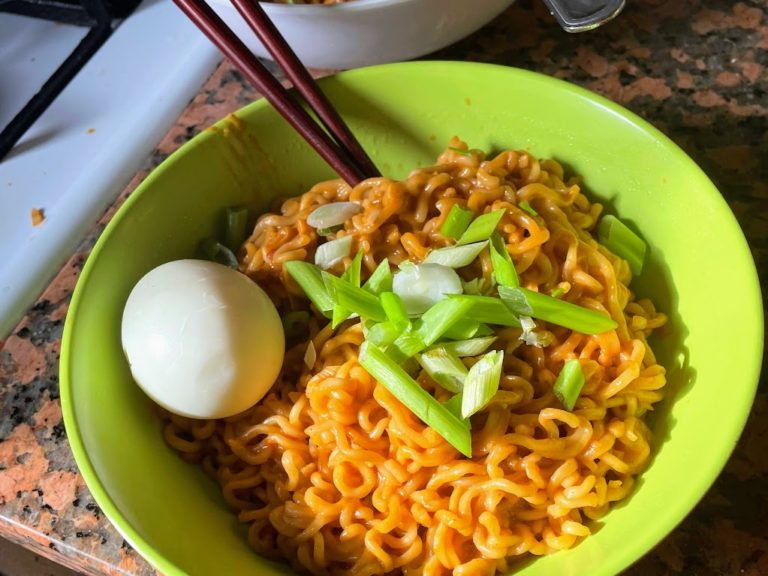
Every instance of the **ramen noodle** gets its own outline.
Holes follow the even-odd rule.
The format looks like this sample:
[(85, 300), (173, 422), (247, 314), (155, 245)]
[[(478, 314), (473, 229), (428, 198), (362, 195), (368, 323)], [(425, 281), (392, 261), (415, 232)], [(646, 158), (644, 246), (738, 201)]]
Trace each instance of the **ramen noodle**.
[[(600, 335), (586, 335), (541, 322), (548, 346), (524, 344), (520, 328), (498, 327), (492, 348), (505, 351), (500, 388), (489, 405), (471, 418), (473, 457), (466, 458), (408, 410), (358, 364), (358, 350), (365, 337), (359, 320), (347, 320), (334, 331), (325, 318), (313, 310), (306, 333), (288, 342), (283, 370), (273, 388), (258, 405), (239, 415), (219, 421), (198, 421), (166, 415), (165, 438), (184, 458), (199, 465), (220, 484), (224, 498), (248, 527), (248, 542), (263, 557), (287, 560), (297, 571), (315, 574), (368, 576), (380, 574), (480, 576), (503, 572), (522, 556), (547, 554), (572, 547), (590, 534), (590, 521), (605, 515), (611, 504), (627, 497), (650, 458), (650, 432), (643, 418), (663, 396), (665, 373), (647, 343), (647, 336), (667, 320), (649, 300), (637, 299), (628, 287), (631, 277), (628, 264), (603, 247), (591, 236), (603, 208), (583, 195), (578, 179), (565, 177), (562, 165), (518, 151), (506, 151), (488, 158), (455, 139), (433, 166), (416, 169), (403, 182), (373, 177), (352, 188), (340, 180), (319, 183), (303, 195), (285, 200), (276, 212), (262, 215), (240, 252), (240, 269), (266, 290), (282, 313), (310, 309), (309, 300), (282, 268), (288, 260), (312, 260), (321, 238), (305, 219), (317, 206), (334, 201), (354, 201), (364, 208), (332, 236), (353, 236), (353, 254), (363, 249), (363, 281), (385, 257), (394, 267), (407, 259), (419, 263), (431, 249), (452, 243), (439, 230), (454, 203), (480, 214), (504, 208), (498, 229), (516, 266), (522, 286), (609, 314), (619, 326)], [(573, 411), (566, 411), (552, 393), (553, 384), (565, 361), (579, 359), (586, 382)], [(492, 269), (487, 249), (469, 266), (458, 271), (466, 279), (490, 276)], [(416, 380), (441, 402), (450, 396), (422, 371)], [(310, 339), (316, 352), (311, 368), (303, 362)], [(350, 263), (348, 257), (329, 270), (339, 276)], [(467, 367), (478, 360), (465, 357)]]

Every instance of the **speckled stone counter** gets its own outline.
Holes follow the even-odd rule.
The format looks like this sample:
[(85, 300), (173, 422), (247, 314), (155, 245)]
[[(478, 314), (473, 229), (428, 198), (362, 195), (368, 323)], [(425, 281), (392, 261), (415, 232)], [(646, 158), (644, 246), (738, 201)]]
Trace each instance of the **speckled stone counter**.
[[(628, 7), (616, 21), (592, 33), (574, 36), (561, 32), (539, 2), (521, 1), (481, 31), (431, 58), (490, 62), (526, 68), (569, 80), (611, 98), (655, 124), (691, 155), (716, 183), (735, 213), (752, 248), (764, 289), (768, 284), (768, 2), (764, 0), (628, 0)], [(155, 165), (200, 130), (258, 96), (227, 63), (213, 75), (120, 198), (84, 240), (80, 248), (31, 309), (0, 352), (0, 535), (86, 574), (156, 574), (124, 541), (96, 506), (76, 468), (63, 428), (58, 389), (58, 361), (63, 323), (74, 284), (91, 247), (117, 206)], [(653, 551), (626, 572), (632, 575), (768, 575), (768, 387), (763, 376), (749, 422), (732, 458), (711, 490), (684, 522)]]

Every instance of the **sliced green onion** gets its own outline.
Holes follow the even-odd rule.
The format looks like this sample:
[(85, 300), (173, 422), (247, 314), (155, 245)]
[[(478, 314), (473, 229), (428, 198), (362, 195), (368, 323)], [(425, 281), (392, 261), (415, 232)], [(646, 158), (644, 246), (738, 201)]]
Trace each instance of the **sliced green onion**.
[(421, 369), (421, 367), (414, 356), (403, 361), (399, 364), (404, 371), (409, 374), (410, 377), (416, 378)]
[(454, 340), (465, 340), (477, 336), (481, 336), (478, 333), (483, 325), (479, 322), (475, 320), (467, 318), (462, 318), (457, 321), (444, 333), (444, 337)]
[(487, 240), (464, 245), (458, 245), (441, 248), (433, 250), (429, 253), (423, 262), (438, 264), (452, 268), (460, 268), (471, 264), (488, 244)]
[(227, 266), (234, 269), (238, 269), (238, 260), (234, 253), (225, 245), (213, 239), (209, 238), (202, 242), (201, 249), (205, 259)]
[[(364, 250), (360, 249), (348, 267), (341, 276), (341, 279), (348, 282), (352, 285), (358, 287), (360, 286), (361, 264)], [(341, 306), (335, 306), (333, 311), (332, 326), (334, 328), (349, 317), (353, 312)]]
[(314, 365), (317, 358), (317, 352), (314, 343), (311, 339), (309, 342), (303, 359), (306, 366), (311, 369)]
[(344, 228), (343, 224), (331, 227), (325, 228), (321, 228), (316, 231), (319, 236), (329, 236), (335, 233)]
[(459, 154), (466, 156), (472, 156), (471, 152), (467, 150), (466, 150), (456, 147), (449, 146), (448, 149)]
[(585, 378), (579, 360), (573, 359), (566, 362), (557, 378), (553, 388), (553, 392), (558, 399), (568, 411), (572, 411), (583, 387), (585, 382)]
[(434, 348), (416, 356), (417, 360), (431, 378), (439, 385), (447, 391), (457, 393), (462, 391), (464, 385), (464, 381), (468, 373), (467, 368), (457, 356), (449, 352), (444, 348)]
[(353, 286), (360, 287), (361, 277), (361, 269), (363, 254), (363, 250), (359, 249), (356, 255), (341, 277), (351, 283)]
[(461, 415), (462, 393), (453, 395), (450, 399), (443, 403), (443, 406), (450, 412), (459, 419), (467, 423), (467, 425), (471, 430), (471, 425), (469, 420), (462, 417)]
[(400, 334), (394, 342), (386, 349), (386, 353), (394, 360), (401, 363), (413, 357), (427, 346), (421, 336), (416, 331), (407, 331)]
[(505, 211), (504, 209), (499, 209), (482, 215), (476, 218), (462, 235), (457, 242), (458, 245), (470, 244), (470, 243), (488, 240), (494, 231)]
[(434, 305), (421, 316), (417, 331), (423, 340), (426, 346), (431, 345), (441, 337), (457, 322), (468, 315), (473, 306), (471, 301), (467, 299), (456, 299), (452, 298), (443, 300)]
[(365, 336), (367, 340), (380, 347), (385, 348), (394, 342), (403, 332), (390, 322), (380, 322), (372, 325)]
[(407, 329), (410, 323), (405, 307), (399, 296), (392, 292), (382, 292), (379, 296), (380, 301), (386, 315), (390, 322), (401, 332)]
[(363, 211), (362, 205), (352, 202), (334, 202), (319, 206), (312, 211), (307, 218), (307, 224), (317, 229), (325, 229), (344, 224), (349, 218)]
[(385, 291), (392, 291), (392, 275), (389, 262), (387, 259), (383, 259), (368, 280), (363, 286), (364, 289), (376, 295), (377, 295)]
[(522, 210), (526, 212), (532, 216), (538, 216), (538, 214), (536, 210), (526, 201), (521, 201), (518, 205)]
[(440, 233), (445, 236), (450, 238), (457, 239), (464, 233), (474, 217), (474, 213), (470, 210), (464, 209), (458, 204), (454, 204), (448, 214), (440, 229)]
[(520, 323), (516, 315), (512, 313), (508, 307), (499, 298), (487, 296), (465, 295), (452, 295), (448, 298), (453, 301), (457, 301), (468, 302), (470, 306), (467, 316), (479, 322), (496, 325), (509, 326), (519, 326)]
[(485, 277), (479, 277), (472, 279), (474, 280), (466, 281), (462, 280), (462, 285), (464, 294), (471, 295), (492, 295), (495, 291), (496, 283), (492, 275)]
[(403, 301), (409, 315), (416, 316), (423, 313), (435, 304), (445, 298), (445, 294), (461, 294), (462, 290), (460, 276), (451, 268), (438, 264), (427, 263), (427, 264), (405, 266), (393, 276), (393, 290)]
[(305, 294), (321, 313), (331, 319), (334, 306), (333, 300), (329, 294), (324, 283), (321, 270), (316, 266), (307, 262), (296, 260), (294, 261), (286, 261), (283, 265), (284, 269), (288, 272), (302, 289)]
[(225, 243), (232, 251), (236, 251), (245, 240), (248, 217), (248, 210), (245, 208), (228, 208), (226, 212), (226, 222)]
[(344, 236), (344, 237), (326, 242), (318, 246), (315, 253), (315, 264), (324, 270), (329, 269), (349, 255), (352, 247), (352, 236)]
[(498, 390), (501, 376), (504, 355), (502, 351), (492, 351), (483, 356), (480, 360), (471, 367), (465, 380), (462, 395), (461, 413), (463, 418), (468, 418), (486, 406), (491, 400)]
[(557, 287), (556, 289), (551, 292), (550, 296), (554, 298), (557, 298), (563, 294), (564, 294), (564, 289), (561, 287)]
[(606, 215), (602, 218), (598, 228), (598, 236), (599, 242), (618, 256), (624, 259), (628, 262), (633, 274), (638, 275), (641, 273), (647, 248), (645, 242), (620, 220), (614, 216), (610, 215)]
[(470, 430), (467, 423), (458, 418), (447, 409), (428, 393), (395, 362), (377, 347), (368, 342), (364, 342), (360, 349), (359, 362), (370, 374), (401, 402), (426, 424), (432, 428), (460, 452), (466, 456), (471, 458), (472, 451)]
[(380, 322), (386, 320), (386, 316), (377, 297), (359, 287), (353, 285), (327, 272), (322, 272), (322, 278), (335, 305), (343, 307), (360, 316), (365, 319), (369, 319)]
[(494, 232), (490, 237), (491, 246), (490, 255), (493, 268), (493, 274), (496, 281), (499, 285), (514, 287), (518, 287), (520, 285), (518, 276), (513, 262), (502, 237), (498, 232)]
[(494, 330), (485, 323), (480, 323), (477, 329), (473, 335), (473, 337), (481, 337), (493, 335), (495, 334)]
[(531, 316), (584, 334), (599, 334), (615, 328), (617, 324), (611, 317), (605, 314), (573, 304), (569, 302), (523, 288), (511, 288), (500, 285), (499, 290), (500, 296), (506, 305), (514, 312), (519, 315)]
[(496, 336), (485, 336), (475, 338), (439, 343), (434, 345), (432, 349), (440, 348), (459, 357), (472, 357), (477, 356), (485, 352), (492, 343), (496, 340)]
[(310, 316), (307, 311), (302, 310), (300, 311), (290, 311), (281, 318), (282, 323), (286, 340), (291, 341), (305, 338), (307, 334), (309, 324)]
[(527, 316), (520, 316), (520, 321), (523, 331), (520, 337), (522, 341), (529, 345), (535, 346), (540, 348), (548, 346), (551, 342), (551, 335), (548, 333), (542, 334), (535, 331), (536, 327), (537, 327), (533, 319)]

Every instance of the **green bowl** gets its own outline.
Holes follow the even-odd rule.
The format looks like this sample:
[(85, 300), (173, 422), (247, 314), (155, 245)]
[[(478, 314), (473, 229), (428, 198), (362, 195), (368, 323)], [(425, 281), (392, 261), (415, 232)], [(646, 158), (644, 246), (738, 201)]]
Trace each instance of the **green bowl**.
[[(632, 287), (670, 315), (669, 328), (652, 343), (669, 376), (668, 397), (653, 414), (654, 458), (630, 499), (614, 508), (596, 527), (596, 533), (571, 550), (523, 563), (516, 575), (616, 574), (650, 550), (688, 514), (714, 481), (735, 446), (750, 409), (758, 377), (763, 339), (761, 300), (757, 277), (747, 244), (729, 208), (708, 178), (676, 145), (644, 121), (611, 102), (565, 82), (521, 70), (469, 63), (417, 62), (361, 69), (326, 79), (321, 84), (385, 174), (403, 178), (414, 166), (430, 164), (451, 136), (459, 135), (474, 149), (525, 148), (540, 157), (554, 157), (585, 178), (586, 190), (642, 232), (650, 247), (649, 262)], [(67, 433), (78, 465), (99, 506), (131, 545), (164, 574), (289, 575), (288, 567), (261, 559), (245, 544), (244, 531), (219, 495), (218, 487), (195, 467), (186, 464), (165, 445), (156, 412), (132, 380), (119, 343), (121, 314), (130, 290), (144, 273), (164, 262), (193, 255), (200, 240), (215, 233), (225, 207), (246, 203), (263, 210), (274, 196), (298, 194), (334, 174), (264, 101), (255, 102), (237, 113), (238, 122), (228, 118), (193, 139), (159, 166), (124, 204), (100, 238), (82, 273), (67, 317), (61, 357), (61, 395)]]

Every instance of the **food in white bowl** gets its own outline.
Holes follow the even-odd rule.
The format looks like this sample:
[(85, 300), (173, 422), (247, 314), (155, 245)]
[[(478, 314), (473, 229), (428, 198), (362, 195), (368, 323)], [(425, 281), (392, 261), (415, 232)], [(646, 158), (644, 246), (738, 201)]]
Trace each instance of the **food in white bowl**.
[[(466, 0), (354, 0), (331, 5), (262, 3), (264, 9), (302, 61), (306, 66), (322, 68), (345, 69), (410, 59), (430, 53), (453, 43), (467, 36), (489, 22), (515, 1), (513, 0), (484, 0), (477, 2)], [(257, 56), (269, 58), (269, 54), (228, 0), (210, 0), (210, 5)]]

